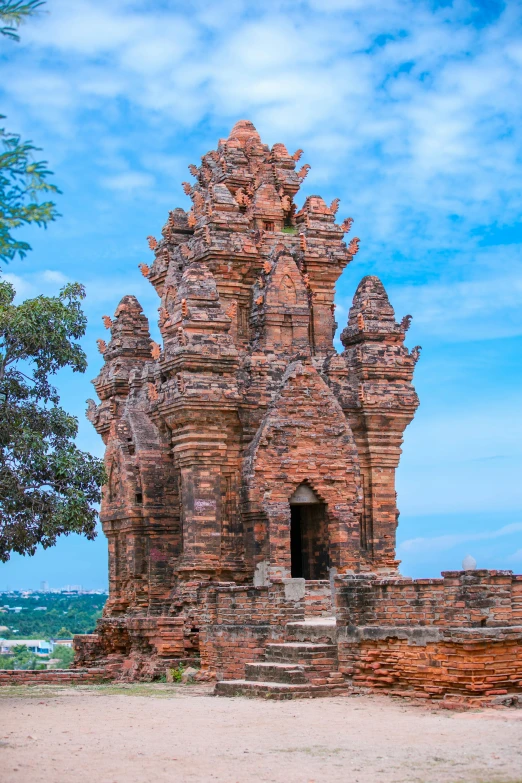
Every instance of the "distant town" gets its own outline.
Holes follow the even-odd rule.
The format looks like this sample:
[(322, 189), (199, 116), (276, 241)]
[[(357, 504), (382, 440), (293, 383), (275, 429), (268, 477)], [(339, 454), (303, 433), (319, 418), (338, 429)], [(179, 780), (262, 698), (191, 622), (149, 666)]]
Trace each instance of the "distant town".
[(13, 668), (33, 669), (38, 668), (67, 668), (73, 660), (73, 638), (75, 634), (92, 633), (101, 614), (108, 594), (106, 589), (84, 589), (82, 585), (67, 585), (60, 588), (50, 588), (47, 582), (42, 582), (40, 590), (12, 590), (8, 588), (0, 592), (0, 669)]
[(52, 593), (50, 594), (57, 594), (90, 595), (107, 595), (108, 591), (107, 587), (92, 589), (85, 588), (81, 585), (67, 585), (58, 588), (50, 587), (48, 581), (42, 581), (39, 590), (35, 589), (11, 589), (8, 585), (4, 589), (0, 589), (0, 596), (11, 595), (29, 596)]

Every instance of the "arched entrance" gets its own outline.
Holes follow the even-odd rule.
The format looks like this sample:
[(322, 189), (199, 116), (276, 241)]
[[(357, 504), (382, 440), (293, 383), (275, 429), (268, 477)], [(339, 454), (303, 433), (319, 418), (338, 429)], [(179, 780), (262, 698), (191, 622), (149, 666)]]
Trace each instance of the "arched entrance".
[(325, 505), (307, 484), (301, 484), (295, 491), (290, 499), (291, 523), (290, 528), (291, 578), (303, 578), (309, 580), (319, 580), (328, 578), (329, 559), (328, 544), (328, 530)]

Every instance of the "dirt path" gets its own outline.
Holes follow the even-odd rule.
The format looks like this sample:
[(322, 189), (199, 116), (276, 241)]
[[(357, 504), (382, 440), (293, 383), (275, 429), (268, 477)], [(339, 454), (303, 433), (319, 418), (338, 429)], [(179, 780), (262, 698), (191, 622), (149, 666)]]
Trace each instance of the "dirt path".
[(82, 688), (0, 688), (0, 777), (3, 783), (127, 783), (199, 782), (240, 783), (272, 781), (279, 783), (397, 783), (405, 781), (423, 783), (522, 783), (522, 710), (487, 710), (459, 713), (431, 709), (376, 696), (365, 696), (283, 702), (267, 702), (237, 698), (213, 698), (207, 686), (147, 686)]

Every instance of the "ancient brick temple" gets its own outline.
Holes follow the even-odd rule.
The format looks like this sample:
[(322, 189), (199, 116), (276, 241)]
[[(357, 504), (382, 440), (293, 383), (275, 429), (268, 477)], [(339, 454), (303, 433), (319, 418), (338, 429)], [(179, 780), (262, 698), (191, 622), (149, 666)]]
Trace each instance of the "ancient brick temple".
[[(141, 270), (158, 292), (162, 346), (151, 341), (148, 322), (136, 297), (124, 295), (113, 318), (104, 318), (111, 340), (98, 342), (106, 363), (94, 383), (101, 404), (89, 403), (88, 416), (105, 442), (108, 481), (103, 496), (101, 519), (109, 544), (110, 595), (96, 634), (77, 639), (77, 664), (109, 663), (127, 678), (151, 677), (182, 661), (200, 661), (204, 671), (226, 678), (217, 688), (227, 693), (227, 685), (278, 695), (338, 692), (351, 686), (364, 647), (363, 630), (352, 636), (350, 614), (368, 615), (355, 625), (366, 628), (373, 624), (372, 591), (403, 584), (420, 584), (399, 579), (395, 549), (397, 519), (395, 476), (404, 431), (419, 404), (411, 380), (420, 349), (403, 345), (410, 317), (398, 321), (380, 279), (366, 276), (358, 286), (342, 337), (343, 353), (334, 350), (336, 281), (358, 250), (358, 238), (345, 242), (352, 220), (337, 221), (338, 199), (327, 205), (320, 196), (308, 196), (299, 208), (295, 199), (310, 166), (298, 166), (301, 150), (291, 155), (283, 144), (264, 145), (251, 122), (242, 121), (190, 170), (195, 183), (182, 185), (192, 201), (191, 210), (172, 210), (158, 240), (148, 237), (155, 261)], [(384, 609), (380, 625), (390, 624)]]

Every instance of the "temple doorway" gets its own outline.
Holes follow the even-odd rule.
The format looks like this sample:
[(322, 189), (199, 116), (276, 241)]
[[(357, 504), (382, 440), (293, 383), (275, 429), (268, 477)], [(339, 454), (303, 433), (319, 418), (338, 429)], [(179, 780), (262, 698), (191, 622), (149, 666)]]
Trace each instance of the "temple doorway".
[(320, 501), (308, 485), (301, 485), (290, 499), (291, 522), (290, 527), (291, 578), (303, 578), (307, 580), (320, 580), (328, 578), (329, 557), (328, 552), (328, 535), (325, 504)]

